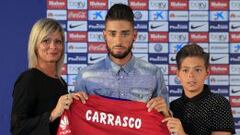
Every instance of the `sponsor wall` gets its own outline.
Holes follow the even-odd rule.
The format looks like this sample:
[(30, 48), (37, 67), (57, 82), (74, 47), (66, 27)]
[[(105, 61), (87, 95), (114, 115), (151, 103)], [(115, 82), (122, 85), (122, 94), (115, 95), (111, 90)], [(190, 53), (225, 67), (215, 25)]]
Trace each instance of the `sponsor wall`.
[(135, 27), (138, 31), (137, 41), (133, 44), (134, 48), (133, 51), (135, 55), (160, 67), (164, 73), (165, 81), (168, 86), (169, 91), (170, 101), (174, 100), (181, 95), (182, 89), (178, 80), (175, 75), (176, 69), (176, 52), (186, 44), (190, 42), (195, 42), (202, 46), (206, 52), (210, 52), (210, 74), (209, 79), (204, 82), (212, 86), (212, 92), (221, 94), (229, 100), (232, 106), (236, 128), (240, 130), (240, 40), (240, 0), (182, 0), (128, 0), (47, 0), (47, 17), (59, 20), (65, 30), (66, 40), (65, 64), (63, 70), (63, 76), (69, 86), (70, 91), (74, 90), (74, 85), (76, 81), (77, 72), (87, 65), (92, 64), (103, 59), (106, 55), (106, 48), (102, 33), (104, 26), (104, 20), (108, 9), (115, 3), (122, 3), (130, 5), (134, 11), (135, 19), (136, 22)]

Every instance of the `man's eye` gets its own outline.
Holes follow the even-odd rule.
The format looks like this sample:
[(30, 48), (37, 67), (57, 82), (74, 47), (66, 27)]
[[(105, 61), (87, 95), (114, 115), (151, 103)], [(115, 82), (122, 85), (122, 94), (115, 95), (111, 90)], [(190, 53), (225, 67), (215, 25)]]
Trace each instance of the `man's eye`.
[(125, 32), (121, 35), (126, 36), (130, 35), (130, 33), (129, 32)]
[(115, 36), (117, 34), (113, 33), (109, 33), (111, 37), (112, 36)]

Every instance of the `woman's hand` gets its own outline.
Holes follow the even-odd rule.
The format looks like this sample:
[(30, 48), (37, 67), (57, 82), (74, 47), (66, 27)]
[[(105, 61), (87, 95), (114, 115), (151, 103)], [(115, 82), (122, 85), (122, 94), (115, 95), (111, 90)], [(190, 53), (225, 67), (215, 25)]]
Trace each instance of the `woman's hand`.
[(76, 97), (72, 94), (64, 94), (66, 95), (62, 95), (59, 99), (56, 106), (52, 112), (51, 111), (50, 120), (51, 122), (55, 120), (57, 118), (61, 116), (65, 109), (66, 109), (68, 110), (73, 100), (73, 97)]

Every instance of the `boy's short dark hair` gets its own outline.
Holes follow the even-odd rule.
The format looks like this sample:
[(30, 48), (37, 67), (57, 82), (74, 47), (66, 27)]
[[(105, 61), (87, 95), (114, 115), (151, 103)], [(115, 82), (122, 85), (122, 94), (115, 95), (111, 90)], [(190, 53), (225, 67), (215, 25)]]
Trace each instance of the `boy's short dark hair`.
[(106, 25), (107, 21), (112, 20), (124, 20), (129, 21), (134, 27), (134, 15), (132, 10), (131, 7), (128, 6), (124, 4), (118, 3), (120, 4), (115, 4), (109, 9), (105, 18), (105, 23)]
[(189, 44), (180, 49), (181, 50), (177, 52), (176, 59), (178, 71), (181, 67), (182, 62), (185, 58), (190, 57), (198, 57), (204, 60), (204, 62), (206, 69), (208, 68), (209, 64), (209, 54), (205, 52), (204, 52), (203, 48), (196, 44), (197, 43), (191, 43), (193, 44)]

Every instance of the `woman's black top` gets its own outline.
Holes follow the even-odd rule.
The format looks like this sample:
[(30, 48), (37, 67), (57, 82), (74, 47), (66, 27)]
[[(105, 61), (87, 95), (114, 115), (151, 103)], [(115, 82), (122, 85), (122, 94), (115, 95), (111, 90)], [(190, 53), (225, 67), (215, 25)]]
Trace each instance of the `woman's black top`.
[(59, 118), (52, 122), (49, 121), (50, 113), (55, 107), (57, 103), (60, 96), (67, 93), (67, 85), (62, 78), (58, 79), (49, 77), (39, 70), (35, 68), (32, 68), (22, 73), (15, 82), (13, 94), (13, 99), (11, 119), (11, 131), (13, 135), (54, 135), (56, 134), (59, 122)]

